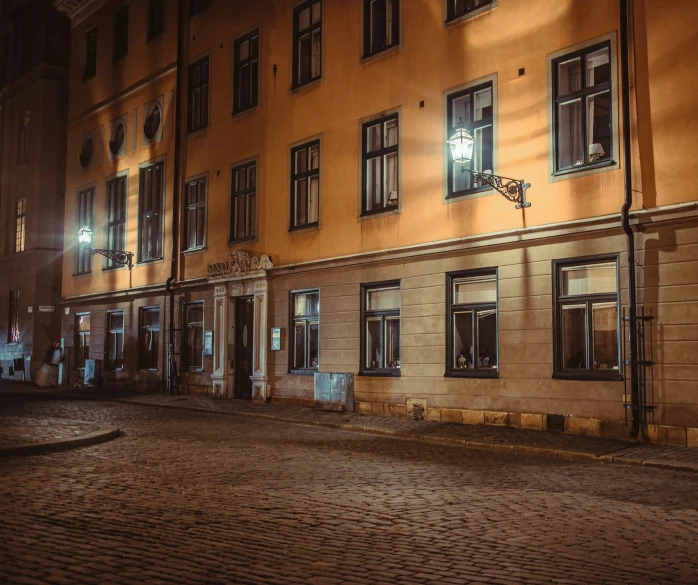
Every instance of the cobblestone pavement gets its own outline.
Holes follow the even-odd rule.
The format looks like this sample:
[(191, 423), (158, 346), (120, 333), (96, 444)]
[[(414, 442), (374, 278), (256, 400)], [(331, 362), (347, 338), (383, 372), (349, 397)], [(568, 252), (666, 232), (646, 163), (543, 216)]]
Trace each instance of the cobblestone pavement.
[(475, 583), (511, 584), (698, 583), (698, 474), (615, 465), (609, 466), (492, 452), (481, 452), (246, 417), (228, 417), (127, 404), (68, 400), (4, 401), (2, 414), (76, 420), (120, 426), (124, 436), (111, 442), (62, 453), (5, 459), (0, 465), (0, 582), (24, 584), (182, 584), (269, 583), (444, 584)]
[(98, 430), (99, 426), (76, 422), (69, 422), (52, 418), (45, 418), (17, 416), (0, 416), (0, 448), (23, 443), (30, 443), (75, 437)]

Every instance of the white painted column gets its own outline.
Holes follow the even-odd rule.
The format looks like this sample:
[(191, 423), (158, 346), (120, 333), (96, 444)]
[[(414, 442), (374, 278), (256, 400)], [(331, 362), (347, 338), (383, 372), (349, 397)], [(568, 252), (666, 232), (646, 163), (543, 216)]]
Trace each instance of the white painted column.
[(213, 387), (213, 395), (220, 397), (227, 397), (227, 377), (226, 366), (228, 362), (227, 325), (227, 313), (228, 297), (226, 285), (216, 285), (214, 292), (214, 321), (213, 344), (213, 372), (211, 376)]
[(250, 377), (252, 381), (252, 400), (264, 402), (268, 399), (267, 386), (267, 280), (254, 281), (254, 321), (253, 360), (253, 373)]

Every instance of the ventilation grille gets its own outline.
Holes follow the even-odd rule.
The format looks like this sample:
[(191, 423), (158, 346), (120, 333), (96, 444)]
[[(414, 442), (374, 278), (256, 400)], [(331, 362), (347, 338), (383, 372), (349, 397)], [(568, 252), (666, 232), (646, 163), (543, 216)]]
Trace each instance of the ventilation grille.
[(548, 414), (546, 416), (546, 430), (561, 432), (564, 432), (564, 415)]

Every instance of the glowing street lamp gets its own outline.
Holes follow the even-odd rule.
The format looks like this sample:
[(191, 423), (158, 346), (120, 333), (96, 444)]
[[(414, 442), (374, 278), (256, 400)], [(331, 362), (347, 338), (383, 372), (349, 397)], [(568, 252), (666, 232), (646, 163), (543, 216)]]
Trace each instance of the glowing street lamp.
[(93, 234), (92, 229), (88, 226), (84, 226), (79, 229), (77, 234), (78, 244), (88, 249), (91, 255), (99, 254), (110, 259), (121, 266), (128, 266), (130, 271), (132, 268), (133, 253), (126, 251), (118, 250), (98, 249), (92, 248), (91, 244)]
[(531, 203), (526, 201), (526, 191), (531, 185), (523, 181), (500, 176), (471, 170), (468, 166), (472, 160), (475, 143), (475, 139), (464, 129), (462, 118), (460, 118), (457, 127), (452, 137), (447, 140), (452, 156), (453, 162), (459, 164), (462, 172), (469, 172), (480, 182), (484, 183), (495, 189), (508, 200), (516, 203), (517, 209), (530, 207)]

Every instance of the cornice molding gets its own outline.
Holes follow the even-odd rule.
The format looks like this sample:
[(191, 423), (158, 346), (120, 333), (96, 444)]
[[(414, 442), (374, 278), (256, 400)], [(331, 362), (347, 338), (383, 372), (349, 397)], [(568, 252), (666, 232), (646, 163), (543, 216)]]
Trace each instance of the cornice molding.
[(108, 2), (110, 0), (54, 0), (53, 4), (56, 9), (66, 14), (71, 21), (71, 27), (75, 27), (83, 21), (89, 16)]

